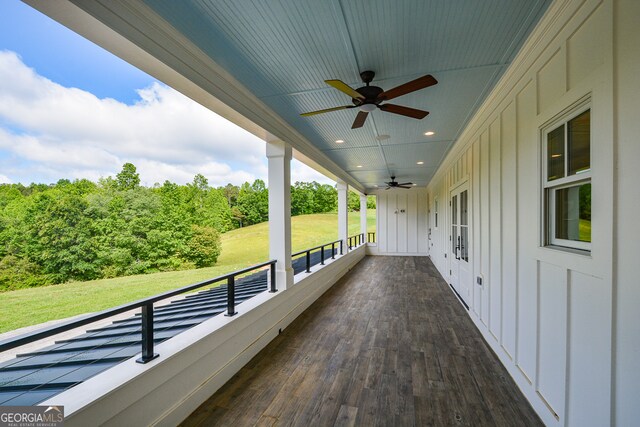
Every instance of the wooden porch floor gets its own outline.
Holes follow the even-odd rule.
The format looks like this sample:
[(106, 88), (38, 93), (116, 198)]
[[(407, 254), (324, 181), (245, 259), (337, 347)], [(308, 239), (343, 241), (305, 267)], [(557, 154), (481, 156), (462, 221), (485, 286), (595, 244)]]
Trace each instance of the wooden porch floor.
[(295, 425), (306, 426), (383, 425), (387, 426), (474, 425), (542, 425), (540, 420), (477, 330), (461, 305), (428, 258), (410, 257), (367, 257), (297, 319), (224, 386), (183, 422), (184, 426), (248, 426)]

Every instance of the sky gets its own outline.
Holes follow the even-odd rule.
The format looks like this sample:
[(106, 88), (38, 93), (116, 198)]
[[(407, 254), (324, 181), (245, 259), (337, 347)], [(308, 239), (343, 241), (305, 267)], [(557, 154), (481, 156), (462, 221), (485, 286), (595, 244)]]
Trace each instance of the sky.
[[(136, 166), (143, 184), (148, 186), (168, 180), (180, 184), (192, 181), (198, 172), (208, 178), (210, 185), (240, 184), (259, 178), (267, 181), (267, 165), (263, 141), (165, 85), (18, 0), (0, 0), (0, 183), (53, 183), (63, 178), (70, 179), (87, 178), (95, 181), (101, 177), (114, 176), (127, 161)], [(292, 182), (314, 180), (325, 183), (333, 182), (295, 159), (292, 164)]]

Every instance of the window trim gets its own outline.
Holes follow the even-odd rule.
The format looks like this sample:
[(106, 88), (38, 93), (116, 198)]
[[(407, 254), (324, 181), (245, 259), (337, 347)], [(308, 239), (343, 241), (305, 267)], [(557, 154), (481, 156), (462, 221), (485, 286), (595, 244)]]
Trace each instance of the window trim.
[[(555, 216), (556, 210), (556, 199), (555, 195), (558, 190), (574, 187), (588, 183), (592, 184), (593, 170), (593, 125), (593, 119), (589, 123), (589, 144), (590, 158), (588, 170), (567, 176), (569, 156), (568, 149), (568, 123), (587, 111), (593, 112), (590, 97), (580, 101), (557, 116), (552, 120), (541, 127), (541, 149), (542, 212), (543, 218), (542, 243), (542, 247), (554, 248), (565, 250), (576, 250), (581, 253), (590, 254), (592, 249), (592, 242), (587, 242), (557, 238)], [(552, 180), (548, 180), (548, 168), (549, 164), (548, 151), (548, 135), (560, 126), (564, 127), (565, 154), (564, 159), (564, 177)]]

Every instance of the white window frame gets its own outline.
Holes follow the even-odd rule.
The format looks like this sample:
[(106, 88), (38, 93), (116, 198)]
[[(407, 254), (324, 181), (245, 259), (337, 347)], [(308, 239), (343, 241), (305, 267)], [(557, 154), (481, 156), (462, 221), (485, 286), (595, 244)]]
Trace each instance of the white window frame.
[[(590, 168), (584, 172), (580, 172), (574, 175), (567, 176), (569, 156), (568, 147), (568, 122), (587, 111), (592, 110), (590, 98), (571, 108), (568, 112), (544, 127), (541, 132), (542, 140), (542, 188), (544, 224), (543, 239), (543, 246), (574, 249), (590, 253), (592, 246), (592, 242), (586, 242), (557, 238), (555, 218), (556, 208), (556, 191), (564, 189), (592, 183), (593, 167), (593, 158), (592, 139), (593, 131), (590, 120), (589, 140), (590, 158)], [(551, 181), (548, 180), (548, 135), (560, 126), (564, 126), (564, 170), (565, 176)]]

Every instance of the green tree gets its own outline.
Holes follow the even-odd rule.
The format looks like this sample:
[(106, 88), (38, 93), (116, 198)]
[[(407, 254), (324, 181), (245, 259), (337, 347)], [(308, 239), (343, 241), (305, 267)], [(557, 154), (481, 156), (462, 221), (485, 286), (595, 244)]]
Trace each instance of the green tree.
[(353, 191), (348, 191), (348, 210), (353, 212), (354, 211), (360, 211), (360, 198), (359, 194), (358, 194)]
[(131, 190), (139, 186), (140, 182), (139, 175), (135, 166), (131, 163), (125, 163), (122, 168), (121, 172), (116, 175), (116, 185), (119, 190)]
[(253, 184), (245, 183), (240, 187), (240, 189), (237, 200), (237, 207), (244, 217), (244, 221), (245, 225), (250, 225), (260, 223), (268, 220), (268, 191), (263, 180), (256, 179)]
[(326, 184), (319, 184), (315, 181), (313, 182), (314, 190), (314, 207), (312, 213), (320, 213), (331, 212), (337, 210), (337, 192), (336, 188), (330, 185)]
[(225, 186), (226, 187), (221, 187), (222, 190), (224, 195), (227, 200), (229, 206), (231, 207), (236, 206), (237, 202), (237, 198), (239, 191), (239, 187), (231, 184), (230, 183)]
[(100, 277), (96, 261), (97, 255), (92, 240), (92, 229), (90, 221), (85, 215), (87, 204), (85, 198), (56, 189), (37, 194), (32, 205), (28, 208), (25, 218), (26, 243), (24, 249), (26, 257), (32, 262), (42, 267), (44, 273), (49, 275), (55, 283), (60, 283), (71, 279), (84, 280)]
[(187, 246), (188, 246), (187, 259), (195, 264), (195, 266), (199, 268), (212, 266), (216, 263), (221, 251), (220, 236), (217, 230), (211, 227), (205, 227), (194, 225), (192, 227), (192, 234)]

